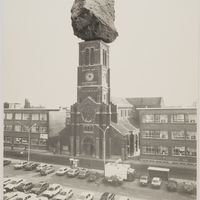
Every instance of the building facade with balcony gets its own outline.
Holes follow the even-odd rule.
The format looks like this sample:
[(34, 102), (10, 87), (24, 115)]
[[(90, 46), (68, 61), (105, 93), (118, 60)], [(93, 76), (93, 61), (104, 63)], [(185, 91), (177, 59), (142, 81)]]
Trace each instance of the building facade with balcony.
[(141, 159), (146, 160), (150, 159), (157, 160), (162, 160), (179, 163), (183, 162), (190, 163), (196, 163), (196, 154), (197, 148), (196, 144), (197, 138), (197, 110), (195, 107), (191, 108), (167, 108), (163, 107), (161, 108), (138, 108), (139, 115), (140, 131), (140, 155)]
[[(29, 142), (29, 130), (30, 128), (31, 145), (31, 149), (48, 149), (48, 141), (50, 137), (54, 136), (55, 132), (54, 125), (55, 127), (55, 120), (62, 130), (65, 126), (65, 114), (59, 109), (34, 108), (16, 108), (12, 109), (8, 108), (4, 110), (4, 146), (9, 147), (12, 149), (19, 148), (24, 148), (28, 146)], [(61, 113), (62, 117), (58, 114)]]

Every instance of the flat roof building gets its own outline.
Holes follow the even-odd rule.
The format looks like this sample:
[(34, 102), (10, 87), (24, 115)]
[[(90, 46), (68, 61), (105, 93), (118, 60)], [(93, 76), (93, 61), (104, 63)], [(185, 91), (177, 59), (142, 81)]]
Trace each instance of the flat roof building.
[(194, 107), (187, 107), (183, 108), (179, 107), (162, 107), (160, 108), (137, 108), (139, 113), (140, 133), (140, 155), (141, 159), (146, 160), (150, 159), (153, 160), (158, 160), (182, 163), (196, 163), (196, 150), (197, 128), (197, 109)]
[(66, 123), (66, 111), (61, 109), (33, 108), (16, 108), (12, 109), (8, 108), (4, 108), (4, 146), (11, 147), (12, 149), (17, 148), (23, 148), (28, 146), (29, 142), (29, 129), (31, 134), (31, 149), (48, 149), (48, 142), (49, 138), (54, 136), (65, 127)]

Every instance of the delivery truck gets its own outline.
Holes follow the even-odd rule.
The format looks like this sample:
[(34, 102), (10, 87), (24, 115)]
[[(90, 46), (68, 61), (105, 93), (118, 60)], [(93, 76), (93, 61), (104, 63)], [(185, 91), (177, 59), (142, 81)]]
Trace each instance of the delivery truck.
[(135, 173), (135, 169), (131, 168), (131, 165), (129, 164), (118, 163), (114, 163), (110, 162), (110, 163), (105, 164), (105, 178), (114, 177), (118, 177), (119, 179), (120, 180), (125, 181), (123, 180), (128, 181), (133, 181), (134, 179)]

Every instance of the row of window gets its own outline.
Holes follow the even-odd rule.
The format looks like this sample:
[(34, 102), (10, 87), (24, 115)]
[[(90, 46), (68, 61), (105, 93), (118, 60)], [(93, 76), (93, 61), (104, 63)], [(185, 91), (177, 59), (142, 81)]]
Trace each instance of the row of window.
[(130, 116), (131, 110), (125, 109), (120, 109), (120, 117), (126, 117)]
[(142, 123), (169, 123), (167, 122), (176, 123), (196, 123), (197, 119), (197, 115), (193, 114), (174, 114), (170, 115), (162, 114), (147, 114), (149, 115), (145, 114), (147, 115), (142, 115)]
[[(31, 145), (35, 145), (46, 146), (47, 144), (47, 140), (45, 139), (31, 139)], [(28, 138), (24, 137), (16, 137), (15, 139), (14, 137), (13, 143), (16, 144), (24, 144), (24, 145), (28, 144)], [(12, 137), (6, 137), (8, 136), (4, 137), (4, 143), (8, 144), (12, 144)]]
[[(144, 130), (146, 131), (142, 131), (142, 138), (149, 139), (167, 139), (169, 138), (169, 134), (168, 131), (151, 130)], [(186, 133), (183, 129), (182, 131), (171, 131), (171, 139), (174, 140), (196, 140), (196, 132), (192, 131), (187, 131)]]
[(10, 120), (14, 119), (17, 120), (27, 120), (31, 119), (37, 121), (47, 121), (47, 114), (45, 113), (36, 113), (32, 114), (26, 113), (5, 113), (5, 119)]
[[(22, 132), (28, 132), (28, 126), (26, 129), (24, 126), (18, 125), (5, 125), (4, 128), (5, 131), (9, 131)], [(35, 125), (33, 127), (32, 125), (31, 132), (34, 133), (47, 133), (47, 127)]]
[[(169, 151), (168, 147), (160, 146), (143, 146), (142, 151), (143, 149), (143, 154), (150, 155), (161, 155), (166, 156), (164, 155), (169, 155)], [(185, 146), (176, 146), (172, 147), (172, 150), (171, 155), (174, 156), (196, 156), (196, 150), (195, 148), (191, 148), (189, 147), (185, 148)]]

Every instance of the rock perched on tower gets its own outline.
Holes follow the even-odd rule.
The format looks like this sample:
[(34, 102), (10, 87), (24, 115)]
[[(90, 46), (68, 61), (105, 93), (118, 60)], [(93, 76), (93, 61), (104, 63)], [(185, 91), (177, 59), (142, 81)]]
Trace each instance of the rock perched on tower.
[(114, 25), (115, 15), (114, 4), (114, 0), (75, 0), (71, 10), (71, 14), (72, 25), (74, 32), (75, 35), (80, 38), (87, 41), (92, 40), (98, 40), (98, 39), (102, 40), (107, 43), (110, 43), (114, 41), (118, 35), (118, 33)]

